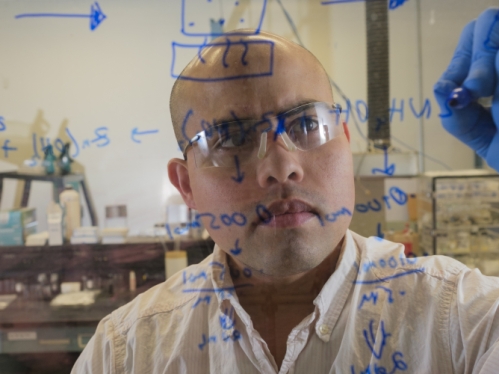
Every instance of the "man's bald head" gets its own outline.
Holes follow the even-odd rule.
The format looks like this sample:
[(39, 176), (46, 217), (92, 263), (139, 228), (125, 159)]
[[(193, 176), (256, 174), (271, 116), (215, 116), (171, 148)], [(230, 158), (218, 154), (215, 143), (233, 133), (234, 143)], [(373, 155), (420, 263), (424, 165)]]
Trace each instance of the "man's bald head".
[[(217, 93), (224, 92), (229, 88), (234, 91), (242, 92), (246, 105), (251, 106), (251, 96), (260, 96), (270, 85), (281, 85), (280, 80), (273, 77), (280, 74), (284, 70), (290, 79), (304, 79), (303, 72), (296, 71), (305, 67), (315, 74), (319, 71), (323, 76), (324, 84), (328, 86), (330, 91), (329, 81), (326, 71), (316, 57), (309, 51), (303, 47), (280, 36), (266, 32), (261, 32), (255, 35), (253, 30), (236, 30), (213, 40), (186, 66), (173, 86), (170, 99), (170, 111), (175, 134), (178, 141), (184, 140), (184, 148), (188, 141), (182, 131), (182, 125), (189, 110), (195, 110), (195, 103), (202, 103), (208, 107), (214, 105), (222, 106), (227, 104), (218, 100)], [(221, 118), (205, 118), (208, 122), (221, 120)], [(249, 35), (240, 35), (247, 32)]]

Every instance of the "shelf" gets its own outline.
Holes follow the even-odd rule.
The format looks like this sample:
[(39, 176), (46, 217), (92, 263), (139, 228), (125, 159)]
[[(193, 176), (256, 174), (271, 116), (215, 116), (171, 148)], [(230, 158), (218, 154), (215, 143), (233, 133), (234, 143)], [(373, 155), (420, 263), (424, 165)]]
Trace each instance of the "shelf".
[[(11, 289), (13, 282), (22, 282), (30, 287), (30, 298), (19, 296), (0, 312), (0, 354), (17, 354), (41, 352), (78, 352), (82, 350), (94, 332), (99, 321), (116, 309), (130, 301), (140, 293), (145, 291), (165, 280), (165, 250), (172, 250), (177, 246), (186, 251), (189, 265), (200, 262), (213, 251), (214, 242), (210, 240), (189, 240), (191, 241), (156, 243), (132, 243), (105, 245), (101, 244), (90, 244), (34, 247), (0, 247), (0, 294), (5, 293), (7, 283)], [(92, 305), (77, 307), (51, 307), (50, 302), (31, 298), (40, 293), (32, 289), (37, 286), (37, 276), (41, 273), (47, 274), (58, 273), (59, 282), (79, 282), (85, 276), (99, 281), (101, 292)], [(136, 274), (137, 290), (132, 293), (128, 290), (129, 284), (128, 276), (132, 269)]]

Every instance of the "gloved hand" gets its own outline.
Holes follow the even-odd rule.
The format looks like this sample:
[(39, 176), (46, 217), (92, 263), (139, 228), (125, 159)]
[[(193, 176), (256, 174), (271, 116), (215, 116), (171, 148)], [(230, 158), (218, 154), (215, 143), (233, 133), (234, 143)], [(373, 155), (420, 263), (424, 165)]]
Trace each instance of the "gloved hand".
[[(490, 8), (482, 13), (477, 20), (471, 22), (463, 30), (459, 42), (449, 66), (440, 79), (434, 86), (434, 93), (441, 110), (440, 116), (444, 127), (447, 131), (472, 148), (480, 156), (486, 160), (489, 166), (499, 171), (499, 78), (499, 8)], [(451, 106), (448, 99), (453, 90), (459, 87), (463, 87), (468, 90), (473, 101), (461, 109)], [(492, 109), (485, 108), (475, 101), (479, 98), (493, 96)]]

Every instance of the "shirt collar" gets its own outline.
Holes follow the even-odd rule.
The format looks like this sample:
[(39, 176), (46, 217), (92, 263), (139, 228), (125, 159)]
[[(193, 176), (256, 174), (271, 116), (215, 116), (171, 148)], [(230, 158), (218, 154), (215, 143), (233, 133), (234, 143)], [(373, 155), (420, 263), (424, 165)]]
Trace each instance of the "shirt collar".
[[(253, 326), (250, 316), (247, 313), (242, 307), (239, 302), (231, 276), (229, 265), (227, 259), (227, 254), (215, 243), (212, 260), (209, 264), (212, 270), (210, 273), (214, 292), (217, 298), (219, 310), (221, 314), (220, 317), (224, 320), (229, 320), (234, 321), (234, 311), (236, 311), (240, 319), (248, 328), (252, 328)], [(236, 331), (233, 327), (225, 333), (231, 335)]]
[(224, 300), (229, 300), (232, 304), (233, 300), (238, 301), (233, 282), (230, 274), (230, 270), (227, 259), (227, 254), (215, 243), (212, 261), (208, 265), (212, 268), (211, 276), (214, 292), (221, 308)]
[(316, 333), (321, 340), (328, 342), (334, 327), (347, 300), (349, 294), (357, 275), (358, 269), (354, 264), (358, 263), (360, 258), (360, 254), (350, 231), (348, 229), (345, 234), (340, 254), (336, 268), (334, 272), (327, 281), (319, 294), (313, 302), (319, 310), (319, 317), (315, 327)]

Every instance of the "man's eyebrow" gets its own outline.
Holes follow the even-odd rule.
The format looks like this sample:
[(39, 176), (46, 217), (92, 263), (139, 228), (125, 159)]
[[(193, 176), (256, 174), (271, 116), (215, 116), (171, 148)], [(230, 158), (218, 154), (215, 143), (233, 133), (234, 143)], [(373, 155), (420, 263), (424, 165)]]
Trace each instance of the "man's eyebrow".
[(230, 122), (245, 121), (260, 121), (265, 115), (270, 116), (276, 117), (298, 107), (308, 104), (319, 102), (318, 100), (314, 99), (304, 99), (290, 105), (286, 107), (282, 108), (275, 112), (268, 112), (261, 115), (261, 118), (257, 118), (251, 117), (241, 118), (237, 117), (233, 112), (230, 117), (223, 118), (219, 120), (216, 120), (215, 125), (218, 125)]
[(302, 100), (297, 103), (293, 104), (293, 106), (283, 109), (278, 111), (276, 115), (280, 115), (286, 113), (291, 112), (294, 110), (292, 109), (297, 109), (302, 106), (319, 102), (318, 100)]

